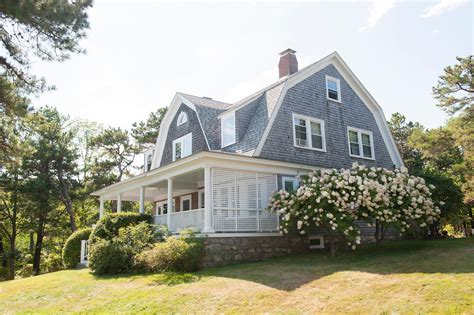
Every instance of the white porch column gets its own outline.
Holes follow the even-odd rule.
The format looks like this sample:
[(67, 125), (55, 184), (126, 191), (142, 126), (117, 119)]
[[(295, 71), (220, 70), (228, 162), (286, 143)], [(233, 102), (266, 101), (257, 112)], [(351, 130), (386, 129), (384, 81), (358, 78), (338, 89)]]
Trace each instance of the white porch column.
[(117, 196), (117, 213), (120, 213), (122, 209), (122, 195), (120, 192)]
[(204, 227), (202, 232), (205, 233), (213, 233), (216, 231), (213, 229), (212, 220), (213, 209), (212, 200), (212, 183), (211, 168), (209, 167), (205, 167), (204, 170), (204, 184), (205, 202), (204, 223)]
[(168, 178), (167, 189), (167, 224), (168, 230), (172, 231), (171, 230), (170, 228), (171, 226), (171, 213), (173, 210), (173, 180), (172, 178)]
[(100, 198), (99, 216), (99, 220), (100, 219), (104, 216), (104, 199)]
[(139, 198), (140, 200), (139, 213), (143, 214), (145, 209), (145, 204), (144, 206), (145, 200), (145, 187), (140, 187)]

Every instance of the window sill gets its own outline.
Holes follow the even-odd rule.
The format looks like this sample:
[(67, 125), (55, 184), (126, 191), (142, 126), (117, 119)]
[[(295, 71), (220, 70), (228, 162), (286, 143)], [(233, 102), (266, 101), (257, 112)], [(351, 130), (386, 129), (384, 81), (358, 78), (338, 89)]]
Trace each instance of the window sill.
[(294, 147), (302, 149), (312, 150), (315, 151), (322, 152), (326, 153), (328, 151), (325, 149), (311, 148), (309, 147), (299, 146), (295, 144), (294, 143)]
[(341, 100), (336, 100), (329, 98), (327, 98), (327, 100), (337, 103), (342, 104)]
[(375, 158), (370, 158), (362, 156), (354, 155), (350, 154), (349, 153), (350, 157), (362, 159), (375, 161)]

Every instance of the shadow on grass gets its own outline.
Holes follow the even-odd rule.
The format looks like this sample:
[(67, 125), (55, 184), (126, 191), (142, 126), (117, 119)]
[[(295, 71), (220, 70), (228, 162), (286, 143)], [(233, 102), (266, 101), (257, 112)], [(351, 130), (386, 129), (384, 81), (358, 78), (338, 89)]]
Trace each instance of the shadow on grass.
[[(365, 245), (354, 251), (341, 252), (335, 257), (331, 257), (328, 252), (318, 252), (300, 255), (292, 255), (274, 258), (259, 262), (212, 268), (193, 273), (172, 273), (172, 272), (152, 274), (152, 281), (149, 285), (162, 285), (171, 286), (199, 281), (208, 277), (220, 277), (238, 279), (259, 283), (279, 290), (292, 291), (308, 283), (339, 272), (360, 272), (383, 275), (418, 273), (474, 273), (474, 238), (468, 239), (451, 239), (418, 241), (387, 241), (378, 247), (373, 244)], [(130, 281), (151, 274), (134, 273), (132, 274), (106, 275), (94, 275), (96, 279), (102, 280), (126, 278)]]
[(180, 284), (189, 283), (195, 282), (200, 280), (203, 276), (189, 273), (181, 273), (165, 272), (167, 273), (162, 273), (154, 275), (153, 283), (157, 285), (163, 285), (172, 286)]
[(153, 274), (153, 273), (138, 272), (132, 273), (107, 275), (101, 275), (95, 274), (91, 272), (95, 279), (100, 280), (111, 280), (126, 279), (129, 281), (133, 281), (136, 279), (140, 279), (144, 276), (150, 276), (152, 281), (149, 285), (161, 285), (172, 286), (180, 284), (189, 283), (195, 282), (200, 280), (204, 276), (194, 273), (189, 273), (167, 272)]
[(474, 273), (474, 239), (470, 239), (413, 241), (387, 241), (378, 247), (372, 244), (363, 246), (356, 251), (344, 252), (332, 258), (329, 253), (323, 252), (274, 258), (266, 261), (208, 269), (196, 274), (203, 276), (215, 276), (239, 279), (255, 282), (281, 290), (292, 291), (308, 283), (335, 273), (348, 271), (369, 273), (383, 275), (398, 274), (421, 273)]

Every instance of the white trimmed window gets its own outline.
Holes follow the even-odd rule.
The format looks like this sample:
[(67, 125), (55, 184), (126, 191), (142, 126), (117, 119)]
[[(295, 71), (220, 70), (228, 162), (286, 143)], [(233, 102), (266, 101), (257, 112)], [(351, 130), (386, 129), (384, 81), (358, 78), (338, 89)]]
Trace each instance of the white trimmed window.
[[(162, 215), (167, 214), (168, 207), (167, 202), (168, 201), (160, 201), (162, 202), (157, 202), (156, 207), (156, 215)], [(175, 204), (175, 200), (173, 197), (173, 211), (171, 212), (174, 212)]]
[(173, 141), (173, 161), (175, 161), (185, 157), (191, 155), (192, 151), (192, 133), (190, 133), (186, 135)]
[(177, 126), (179, 126), (187, 122), (188, 120), (187, 114), (185, 112), (181, 112), (178, 117), (177, 122)]
[(287, 176), (283, 176), (282, 179), (282, 189), (286, 191), (287, 192), (291, 192), (296, 190), (299, 186), (299, 182), (295, 177)]
[(192, 202), (191, 195), (180, 196), (180, 211), (186, 211), (191, 210)]
[(314, 118), (300, 115), (293, 114), (294, 145), (297, 147), (307, 148), (322, 151), (326, 151), (325, 136), (324, 121), (319, 119)]
[(310, 249), (317, 249), (324, 248), (324, 237), (321, 235), (311, 235), (313, 236), (309, 236), (308, 241), (309, 239), (309, 245)]
[(341, 80), (332, 77), (326, 76), (326, 85), (327, 99), (334, 101), (341, 102), (340, 81)]
[(236, 141), (235, 119), (235, 112), (233, 112), (228, 114), (221, 117), (221, 131), (222, 147), (226, 147), (227, 146), (235, 143)]
[(373, 136), (371, 131), (364, 130), (350, 127), (348, 129), (348, 134), (349, 150), (350, 156), (365, 158), (370, 159), (374, 159), (374, 151)]

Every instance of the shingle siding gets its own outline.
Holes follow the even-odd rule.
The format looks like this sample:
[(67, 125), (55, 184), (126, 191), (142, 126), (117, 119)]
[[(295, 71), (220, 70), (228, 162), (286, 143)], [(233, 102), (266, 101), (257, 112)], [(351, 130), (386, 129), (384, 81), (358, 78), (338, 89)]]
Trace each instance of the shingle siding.
[[(187, 106), (182, 103), (174, 118), (173, 119), (169, 128), (167, 137), (160, 166), (161, 167), (168, 164), (172, 162), (172, 145), (173, 141), (191, 132), (192, 134), (192, 154), (202, 151), (208, 151), (206, 140), (202, 131), (196, 112)], [(180, 126), (177, 126), (177, 118), (181, 112), (185, 112), (188, 117), (188, 121)]]
[[(344, 80), (334, 66), (330, 65), (289, 89), (286, 94), (260, 155), (263, 158), (299, 163), (329, 168), (335, 168), (350, 167), (354, 161), (371, 166), (380, 166), (388, 168), (392, 168), (394, 164), (391, 159), (373, 115), (367, 107)], [(324, 120), (325, 124), (326, 152), (315, 151), (308, 149), (294, 147), (292, 113), (304, 115)], [(347, 132), (347, 126), (372, 131), (374, 143), (375, 161), (361, 158), (354, 158), (349, 155)], [(325, 79), (326, 75), (339, 79), (341, 87), (341, 103), (331, 101), (326, 99), (326, 90)]]
[(226, 110), (222, 110), (200, 106), (196, 106), (196, 110), (201, 120), (202, 125), (207, 137), (209, 144), (211, 150), (216, 150), (220, 149), (221, 142), (220, 141), (220, 119), (217, 118), (219, 114)]

